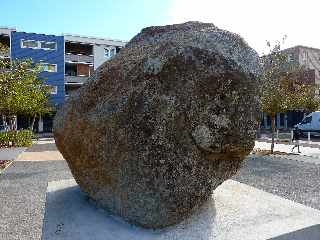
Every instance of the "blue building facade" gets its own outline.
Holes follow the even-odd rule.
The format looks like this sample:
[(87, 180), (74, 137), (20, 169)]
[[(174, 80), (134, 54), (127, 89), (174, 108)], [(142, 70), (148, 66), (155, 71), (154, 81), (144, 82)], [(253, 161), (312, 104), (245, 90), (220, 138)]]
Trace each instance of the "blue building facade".
[[(115, 40), (68, 34), (59, 36), (33, 33), (20, 32), (13, 28), (0, 27), (0, 43), (8, 47), (9, 51), (4, 52), (0, 52), (0, 58), (4, 58), (7, 61), (18, 59), (31, 59), (36, 64), (42, 64), (42, 71), (38, 76), (44, 80), (44, 83), (51, 87), (51, 93), (48, 101), (58, 109), (72, 93), (78, 90), (89, 78), (95, 69), (105, 62), (109, 60), (125, 46), (126, 42), (119, 40)], [(54, 110), (49, 114), (45, 114), (38, 116), (33, 130), (40, 132), (51, 132), (53, 119), (55, 112)], [(30, 116), (17, 116), (17, 128), (20, 129), (30, 127)]]
[(32, 59), (34, 63), (40, 63), (43, 67), (43, 71), (41, 72), (39, 77), (43, 78), (46, 84), (51, 86), (52, 91), (49, 99), (52, 104), (56, 106), (63, 104), (65, 97), (64, 74), (65, 70), (64, 53), (64, 36), (58, 36), (41, 34), (20, 32), (11, 32), (11, 59)]

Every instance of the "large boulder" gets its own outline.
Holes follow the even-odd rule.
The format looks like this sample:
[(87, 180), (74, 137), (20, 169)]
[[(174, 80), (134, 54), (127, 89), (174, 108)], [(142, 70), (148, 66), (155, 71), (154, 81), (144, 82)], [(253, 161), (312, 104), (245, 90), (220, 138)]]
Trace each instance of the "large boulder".
[(183, 24), (145, 28), (136, 36), (110, 61), (103, 64), (80, 90), (68, 100), (62, 109), (57, 113), (54, 125), (54, 133), (57, 146), (67, 161), (73, 175), (83, 192), (87, 193), (100, 206), (132, 223), (149, 228), (160, 228), (177, 223), (184, 219), (203, 204), (210, 196), (214, 189), (237, 172), (246, 156), (253, 149), (259, 109), (260, 84), (257, 77), (260, 73), (257, 53), (247, 45), (240, 36), (220, 29), (211, 24), (196, 22), (188, 22)]

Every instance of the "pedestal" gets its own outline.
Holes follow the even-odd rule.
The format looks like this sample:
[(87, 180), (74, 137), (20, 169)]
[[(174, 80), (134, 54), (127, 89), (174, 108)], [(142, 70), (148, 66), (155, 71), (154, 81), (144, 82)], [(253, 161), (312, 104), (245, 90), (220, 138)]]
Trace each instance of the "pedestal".
[(318, 240), (320, 235), (320, 222), (320, 211), (305, 206), (273, 195), (241, 183), (231, 180), (227, 181), (217, 188), (211, 199), (198, 211), (182, 223), (162, 230), (152, 230), (144, 229), (131, 225), (95, 206), (92, 201), (83, 194), (73, 179), (48, 183), (43, 233), (43, 240), (91, 240), (181, 240), (260, 240), (268, 239), (281, 240), (296, 240), (301, 239)]

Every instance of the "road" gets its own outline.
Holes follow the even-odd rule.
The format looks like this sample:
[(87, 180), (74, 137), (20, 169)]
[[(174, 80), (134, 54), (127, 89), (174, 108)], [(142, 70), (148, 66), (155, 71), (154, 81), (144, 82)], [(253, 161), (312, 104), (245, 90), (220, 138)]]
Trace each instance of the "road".
[[(320, 164), (316, 164), (304, 161), (305, 156), (294, 156), (294, 160), (290, 160), (282, 157), (262, 156), (257, 157), (252, 155), (247, 158), (243, 166), (237, 175), (233, 179), (238, 181), (263, 190), (291, 200), (320, 210)], [(320, 159), (315, 159), (316, 161)]]

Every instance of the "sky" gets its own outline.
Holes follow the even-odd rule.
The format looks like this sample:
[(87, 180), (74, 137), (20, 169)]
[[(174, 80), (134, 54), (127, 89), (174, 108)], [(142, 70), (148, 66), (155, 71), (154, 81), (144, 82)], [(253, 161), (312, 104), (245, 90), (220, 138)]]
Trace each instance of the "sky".
[(59, 35), (63, 33), (67, 33), (119, 39), (128, 41), (145, 27), (155, 25), (162, 25), (178, 23), (189, 21), (213, 22), (217, 27), (231, 31), (239, 34), (260, 54), (267, 52), (266, 41), (274, 42), (282, 39), (286, 34), (287, 38), (283, 46), (284, 48), (299, 45), (320, 48), (320, 32), (317, 28), (320, 3), (319, 0), (193, 0), (54, 0), (0, 0), (0, 26), (16, 27), (18, 31), (32, 32)]

